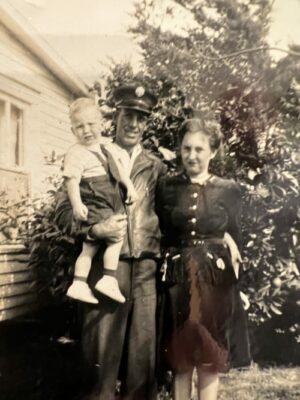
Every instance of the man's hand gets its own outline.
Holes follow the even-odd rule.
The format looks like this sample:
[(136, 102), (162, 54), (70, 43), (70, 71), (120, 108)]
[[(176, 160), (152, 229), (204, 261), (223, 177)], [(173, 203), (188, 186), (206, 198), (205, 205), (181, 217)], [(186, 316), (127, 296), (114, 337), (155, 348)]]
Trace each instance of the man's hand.
[(127, 216), (124, 214), (117, 214), (110, 217), (104, 221), (102, 221), (92, 226), (88, 234), (94, 239), (103, 239), (107, 240), (112, 243), (122, 241), (126, 233), (127, 225)]

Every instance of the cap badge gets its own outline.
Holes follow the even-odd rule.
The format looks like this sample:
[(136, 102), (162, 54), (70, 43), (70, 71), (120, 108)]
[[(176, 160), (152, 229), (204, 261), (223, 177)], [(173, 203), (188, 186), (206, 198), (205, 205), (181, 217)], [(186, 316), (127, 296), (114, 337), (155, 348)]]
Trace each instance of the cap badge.
[(135, 93), (137, 97), (140, 97), (144, 96), (145, 92), (145, 91), (144, 87), (140, 86), (136, 88)]

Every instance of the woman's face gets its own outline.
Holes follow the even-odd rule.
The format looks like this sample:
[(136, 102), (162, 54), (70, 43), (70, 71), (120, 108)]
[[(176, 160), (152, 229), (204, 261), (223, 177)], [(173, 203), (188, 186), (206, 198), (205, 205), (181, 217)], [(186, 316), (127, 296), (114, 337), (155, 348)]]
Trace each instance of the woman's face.
[(181, 154), (182, 162), (187, 174), (190, 176), (196, 176), (203, 173), (207, 172), (208, 170), (210, 160), (215, 157), (217, 151), (212, 151), (210, 145), (208, 136), (200, 131), (198, 132), (190, 133), (186, 133), (181, 144)]

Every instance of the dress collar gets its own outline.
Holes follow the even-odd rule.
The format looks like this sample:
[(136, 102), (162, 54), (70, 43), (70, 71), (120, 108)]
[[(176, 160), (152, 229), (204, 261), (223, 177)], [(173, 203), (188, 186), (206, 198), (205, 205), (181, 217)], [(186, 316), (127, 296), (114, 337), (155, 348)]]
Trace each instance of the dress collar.
[(203, 179), (193, 178), (192, 178), (184, 171), (182, 174), (183, 179), (184, 179), (189, 182), (193, 184), (197, 184), (201, 186), (205, 186), (206, 184), (214, 179), (214, 175), (210, 174)]

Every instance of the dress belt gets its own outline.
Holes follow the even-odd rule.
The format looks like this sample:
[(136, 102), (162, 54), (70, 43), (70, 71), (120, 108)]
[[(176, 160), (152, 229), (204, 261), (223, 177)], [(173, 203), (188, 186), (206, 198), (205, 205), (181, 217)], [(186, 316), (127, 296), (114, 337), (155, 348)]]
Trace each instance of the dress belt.
[(225, 247), (225, 242), (223, 238), (218, 238), (214, 237), (216, 238), (203, 238), (183, 240), (180, 241), (181, 247), (190, 247), (199, 246), (207, 244), (217, 244), (224, 245)]

